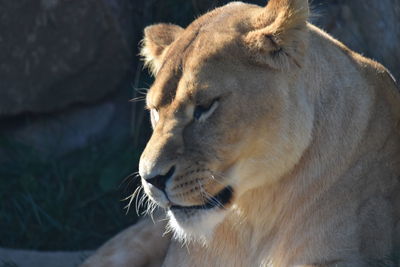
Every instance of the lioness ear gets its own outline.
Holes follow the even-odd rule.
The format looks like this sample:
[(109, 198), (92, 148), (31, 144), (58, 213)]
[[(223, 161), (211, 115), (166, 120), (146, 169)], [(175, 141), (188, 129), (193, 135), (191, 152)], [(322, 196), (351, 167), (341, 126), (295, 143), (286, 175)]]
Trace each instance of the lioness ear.
[(140, 54), (143, 58), (145, 62), (145, 66), (148, 66), (151, 72), (156, 75), (161, 65), (161, 60), (166, 47), (168, 47), (180, 34), (184, 29), (176, 25), (170, 24), (156, 24), (151, 26), (146, 27), (144, 31), (144, 40), (143, 38)]
[(261, 13), (256, 15), (252, 24), (253, 30), (246, 34), (244, 41), (250, 56), (259, 64), (266, 64), (275, 69), (284, 69), (289, 67), (293, 63), (300, 67), (302, 63), (302, 58), (306, 50), (308, 38), (306, 27), (306, 22), (309, 15), (309, 6), (307, 0), (270, 0), (267, 5)]

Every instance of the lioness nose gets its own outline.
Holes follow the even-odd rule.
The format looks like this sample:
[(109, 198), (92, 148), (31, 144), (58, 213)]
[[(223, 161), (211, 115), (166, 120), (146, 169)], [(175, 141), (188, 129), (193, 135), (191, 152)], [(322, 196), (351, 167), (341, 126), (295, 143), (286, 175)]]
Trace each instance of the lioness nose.
[(165, 185), (169, 178), (171, 178), (174, 173), (175, 169), (175, 166), (174, 166), (170, 168), (170, 170), (164, 175), (158, 175), (154, 177), (145, 180), (149, 183), (151, 184), (157, 188), (163, 191), (165, 190)]

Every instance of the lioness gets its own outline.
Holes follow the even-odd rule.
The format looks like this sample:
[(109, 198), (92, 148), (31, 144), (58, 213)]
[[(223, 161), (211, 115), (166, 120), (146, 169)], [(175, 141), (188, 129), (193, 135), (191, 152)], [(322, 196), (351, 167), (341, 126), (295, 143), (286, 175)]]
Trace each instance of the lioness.
[(174, 238), (162, 238), (163, 222), (155, 225), (143, 222), (121, 234), (108, 243), (86, 262), (86, 266), (250, 266), (382, 266), (395, 266), (396, 242), (400, 240), (400, 99), (394, 80), (383, 66), (354, 52), (307, 21), (309, 9), (307, 0), (270, 0), (266, 7), (235, 2), (214, 10), (200, 17), (185, 29), (175, 25), (157, 24), (146, 28), (142, 53), (147, 64), (157, 78), (146, 96), (154, 132), (141, 157), (139, 169), (144, 189), (150, 200), (166, 210)]

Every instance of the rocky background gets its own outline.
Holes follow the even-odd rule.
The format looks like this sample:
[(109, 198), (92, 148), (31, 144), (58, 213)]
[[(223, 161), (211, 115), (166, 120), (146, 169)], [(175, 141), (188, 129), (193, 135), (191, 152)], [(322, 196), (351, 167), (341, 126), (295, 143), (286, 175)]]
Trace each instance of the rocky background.
[[(47, 172), (56, 173), (51, 166), (63, 166), (69, 176), (76, 177), (70, 188), (77, 188), (84, 178), (96, 185), (82, 193), (87, 196), (102, 190), (106, 196), (110, 191), (114, 197), (107, 200), (118, 202), (121, 198), (114, 192), (123, 177), (136, 169), (137, 159), (150, 131), (141, 101), (129, 102), (132, 98), (141, 98), (151, 83), (151, 79), (143, 69), (138, 57), (138, 46), (144, 26), (158, 22), (170, 22), (185, 26), (195, 17), (214, 7), (230, 2), (223, 0), (77, 0), (0, 0), (0, 225), (3, 230), (13, 225), (14, 232), (1, 239), (0, 246), (46, 249), (82, 249), (93, 248), (126, 225), (135, 221), (136, 216), (111, 215), (101, 211), (108, 208), (106, 200), (101, 208), (94, 203), (100, 198), (89, 198), (90, 205), (71, 212), (85, 214), (90, 210), (98, 210), (98, 214), (92, 218), (100, 221), (107, 216), (122, 218), (123, 224), (108, 223), (95, 229), (101, 236), (85, 236), (86, 230), (77, 230), (87, 219), (76, 219), (73, 225), (82, 237), (69, 244), (64, 242), (70, 235), (70, 227), (59, 226), (57, 231), (50, 230), (58, 224), (49, 219), (40, 219), (43, 213), (53, 219), (58, 217), (51, 213), (51, 206), (35, 194), (42, 194), (42, 188), (32, 193), (34, 186), (26, 188), (26, 176), (35, 172), (29, 167), (39, 160), (42, 170), (29, 181), (35, 184), (55, 184), (56, 174), (48, 176)], [(400, 80), (400, 0), (312, 0), (313, 14), (311, 21), (324, 29), (353, 49), (384, 64), (396, 78)], [(120, 160), (113, 154), (107, 159), (88, 167), (82, 167), (88, 156), (108, 155), (110, 149), (119, 156), (122, 149), (127, 156)], [(69, 233), (56, 244), (45, 242), (34, 243), (25, 241), (41, 237), (27, 235), (33, 229), (37, 229), (43, 238)], [(29, 195), (39, 211), (28, 216), (29, 212), (12, 214), (11, 208), (31, 211)], [(70, 175), (69, 170), (78, 168), (86, 170), (91, 168), (97, 171), (76, 176)], [(71, 198), (63, 205), (74, 206), (82, 204), (82, 199)], [(258, 0), (248, 2), (264, 5), (265, 1)], [(15, 239), (15, 232), (23, 233)], [(71, 216), (67, 212), (62, 218)], [(60, 192), (53, 199), (59, 199)]]

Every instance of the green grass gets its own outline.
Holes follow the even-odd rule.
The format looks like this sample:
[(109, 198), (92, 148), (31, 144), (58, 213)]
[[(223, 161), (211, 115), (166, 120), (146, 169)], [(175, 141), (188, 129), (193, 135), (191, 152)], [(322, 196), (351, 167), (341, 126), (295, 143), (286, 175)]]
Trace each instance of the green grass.
[(124, 178), (135, 171), (140, 154), (140, 149), (135, 150), (128, 140), (119, 142), (108, 141), (92, 145), (59, 159), (41, 158), (38, 152), (31, 148), (14, 141), (0, 138), (0, 146), (7, 151), (7, 162), (0, 162), (0, 226), (1, 232), (0, 247), (52, 250), (60, 250), (91, 249), (96, 247), (126, 226), (135, 222), (137, 218), (135, 211), (131, 210), (128, 215), (123, 208), (127, 203), (120, 200), (132, 193), (138, 182), (131, 178), (123, 182)]

